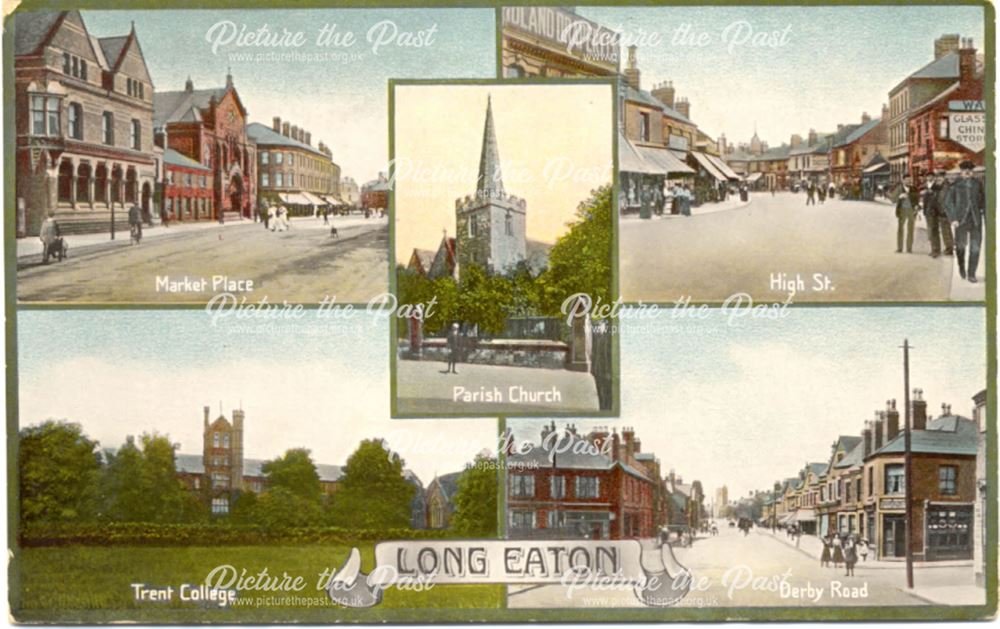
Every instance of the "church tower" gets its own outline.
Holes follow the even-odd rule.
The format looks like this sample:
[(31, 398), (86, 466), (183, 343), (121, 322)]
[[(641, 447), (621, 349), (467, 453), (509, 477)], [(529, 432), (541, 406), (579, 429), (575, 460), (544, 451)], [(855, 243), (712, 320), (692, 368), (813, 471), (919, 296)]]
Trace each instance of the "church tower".
[(474, 264), (496, 273), (505, 273), (526, 257), (526, 205), (524, 200), (506, 193), (502, 180), (498, 144), (494, 125), (491, 100), (488, 96), (480, 161), (475, 195), (456, 199), (456, 250), (459, 273), (467, 265)]

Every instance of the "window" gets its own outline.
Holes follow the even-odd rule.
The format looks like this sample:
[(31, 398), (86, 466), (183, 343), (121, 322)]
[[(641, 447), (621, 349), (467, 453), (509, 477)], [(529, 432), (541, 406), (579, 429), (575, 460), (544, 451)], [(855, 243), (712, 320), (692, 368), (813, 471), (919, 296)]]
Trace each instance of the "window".
[(268, 173), (262, 173), (261, 176), (261, 186), (264, 187), (268, 187), (270, 186), (269, 175)]
[(70, 103), (68, 110), (68, 129), (70, 138), (78, 140), (83, 140), (83, 123), (82, 106), (77, 103)]
[(80, 59), (80, 78), (87, 81), (87, 64), (86, 60)]
[(506, 235), (511, 236), (513, 235), (513, 231), (512, 218), (511, 214), (508, 212), (505, 216), (505, 231)]
[(288, 157), (288, 164), (291, 166), (295, 165), (294, 164), (294, 154), (289, 152)]
[(226, 432), (223, 436), (223, 448), (227, 448), (227, 450), (230, 446), (230, 435)]
[(874, 475), (872, 466), (866, 469), (867, 477), (867, 496), (871, 497), (874, 493), (873, 485)]
[(114, 120), (112, 112), (104, 112), (102, 118), (102, 138), (104, 143), (108, 145), (114, 145)]
[(577, 477), (576, 480), (575, 493), (577, 498), (597, 498), (599, 495), (599, 478), (595, 477)]
[(31, 102), (32, 135), (57, 136), (61, 134), (60, 115), (60, 99), (56, 97), (37, 95), (32, 95)]
[(130, 132), (130, 147), (135, 150), (140, 150), (141, 146), (141, 125), (140, 120), (134, 119), (131, 121)]
[(512, 497), (534, 497), (534, 490), (535, 480), (534, 475), (528, 474), (515, 474), (510, 476), (511, 490)]
[(193, 480), (193, 488), (196, 490), (200, 489), (200, 485), (201, 485), (200, 481), (200, 477), (195, 476)]
[(532, 529), (536, 527), (536, 516), (534, 511), (516, 510), (512, 510), (510, 513), (510, 524), (512, 529)]
[(939, 492), (943, 495), (955, 495), (957, 492), (957, 467), (949, 465), (939, 466)]
[(566, 495), (566, 478), (563, 476), (552, 476), (550, 479), (550, 497), (554, 499), (564, 498)]
[(189, 172), (184, 175), (184, 186), (188, 188), (192, 187), (192, 176)]
[(275, 174), (275, 186), (278, 187), (282, 187), (283, 185), (283, 174), (279, 172)]
[(640, 123), (639, 136), (642, 141), (649, 141), (650, 137), (650, 117), (648, 112), (641, 112), (639, 121)]
[(218, 448), (220, 445), (220, 434), (218, 433), (213, 433), (213, 447)]
[(200, 187), (204, 189), (205, 188), (207, 187), (207, 177), (203, 174), (200, 178)]
[(283, 163), (283, 154), (280, 152), (275, 152), (274, 156), (275, 160), (275, 164), (279, 165)]
[(565, 526), (566, 522), (565, 512), (556, 510), (547, 512), (547, 524), (548, 528), (559, 528)]
[(886, 465), (885, 472), (885, 485), (884, 494), (903, 494), (905, 491), (904, 466), (901, 464)]
[(470, 216), (467, 223), (468, 229), (468, 236), (471, 238), (476, 237), (477, 233), (477, 228), (475, 216)]
[(291, 187), (294, 186), (294, 173), (289, 173), (288, 176), (288, 183), (287, 185)]
[(67, 52), (63, 52), (63, 70), (64, 74), (71, 75), (71, 55)]
[(263, 165), (267, 165), (269, 162), (269, 153), (266, 151), (262, 151), (260, 154), (260, 163)]
[(212, 499), (212, 513), (216, 515), (223, 515), (229, 513), (229, 504), (228, 497), (223, 496)]
[(945, 139), (949, 137), (949, 120), (947, 116), (944, 116), (939, 119), (938, 138)]

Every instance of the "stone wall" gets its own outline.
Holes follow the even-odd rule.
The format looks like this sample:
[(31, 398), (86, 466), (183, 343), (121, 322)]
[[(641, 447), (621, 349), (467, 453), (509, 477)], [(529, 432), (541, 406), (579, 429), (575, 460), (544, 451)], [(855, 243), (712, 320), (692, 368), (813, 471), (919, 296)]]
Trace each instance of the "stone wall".
[[(476, 364), (556, 369), (566, 369), (569, 354), (569, 346), (563, 342), (542, 340), (506, 340), (502, 339), (474, 342), (467, 338), (470, 345), (463, 353), (459, 362)], [(427, 339), (423, 342), (421, 354), (416, 357), (409, 352), (408, 343), (404, 340), (399, 343), (399, 356), (404, 359), (447, 362), (449, 354), (446, 339)]]

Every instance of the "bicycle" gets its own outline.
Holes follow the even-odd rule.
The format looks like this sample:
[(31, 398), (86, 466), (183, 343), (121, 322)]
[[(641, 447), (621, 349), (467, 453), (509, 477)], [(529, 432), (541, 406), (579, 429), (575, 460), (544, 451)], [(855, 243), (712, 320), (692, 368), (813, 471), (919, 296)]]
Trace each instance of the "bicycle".
[(131, 244), (135, 245), (139, 245), (142, 237), (142, 230), (140, 224), (132, 224), (130, 227)]

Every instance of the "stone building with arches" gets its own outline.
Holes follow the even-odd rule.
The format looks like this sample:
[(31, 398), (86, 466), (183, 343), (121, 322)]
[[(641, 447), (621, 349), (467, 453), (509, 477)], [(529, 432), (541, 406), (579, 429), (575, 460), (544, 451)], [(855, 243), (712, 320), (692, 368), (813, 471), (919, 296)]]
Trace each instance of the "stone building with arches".
[(16, 173), (16, 229), (18, 237), (37, 235), (44, 217), (53, 212), (63, 233), (93, 232), (112, 229), (128, 230), (127, 213), (132, 204), (141, 206), (147, 217), (157, 216), (156, 190), (160, 161), (153, 142), (153, 100), (154, 88), (134, 26), (125, 36), (99, 38), (90, 34), (79, 11), (16, 13), (13, 22), (15, 85)]
[(163, 197), (163, 214), (168, 221), (229, 220), (252, 219), (257, 200), (256, 166), (256, 144), (247, 134), (247, 112), (234, 86), (232, 75), (228, 73), (224, 87), (197, 89), (189, 77), (183, 90), (156, 93), (154, 100), (154, 127), (157, 144), (165, 150), (164, 174)]

